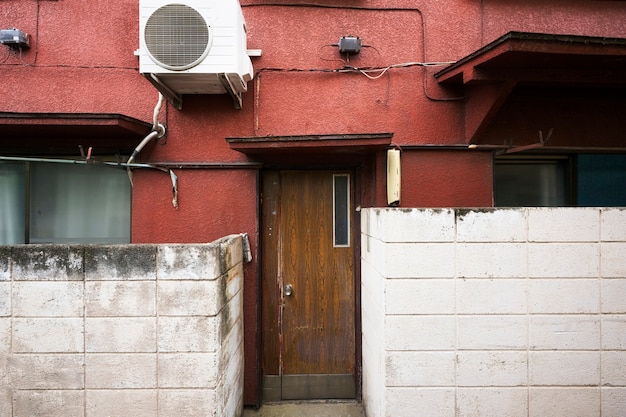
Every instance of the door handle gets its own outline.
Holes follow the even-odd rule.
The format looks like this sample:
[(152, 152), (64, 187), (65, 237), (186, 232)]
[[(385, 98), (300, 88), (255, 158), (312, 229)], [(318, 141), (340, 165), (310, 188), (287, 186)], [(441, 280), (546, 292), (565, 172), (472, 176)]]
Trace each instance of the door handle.
[(284, 292), (285, 296), (291, 296), (293, 293), (293, 288), (291, 284), (286, 284), (284, 288)]

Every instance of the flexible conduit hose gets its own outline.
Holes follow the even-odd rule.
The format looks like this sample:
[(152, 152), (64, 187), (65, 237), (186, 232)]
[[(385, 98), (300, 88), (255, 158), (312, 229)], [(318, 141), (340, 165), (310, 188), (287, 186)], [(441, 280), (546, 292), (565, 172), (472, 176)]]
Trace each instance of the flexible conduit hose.
[(136, 157), (141, 151), (149, 142), (155, 138), (161, 138), (166, 135), (166, 130), (164, 125), (158, 122), (158, 116), (164, 100), (163, 94), (159, 93), (159, 98), (157, 103), (154, 109), (153, 116), (153, 125), (152, 130), (137, 146), (132, 153), (130, 157), (127, 162), (128, 164), (132, 164)]

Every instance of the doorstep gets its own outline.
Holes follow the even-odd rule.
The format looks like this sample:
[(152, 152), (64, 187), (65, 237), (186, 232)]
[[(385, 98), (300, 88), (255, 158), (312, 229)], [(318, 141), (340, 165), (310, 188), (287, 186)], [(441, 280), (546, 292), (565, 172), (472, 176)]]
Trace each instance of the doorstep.
[(249, 409), (244, 409), (242, 417), (365, 417), (365, 413), (362, 404), (355, 401), (325, 400), (317, 401), (305, 401), (285, 402), (269, 403), (263, 404), (259, 410)]

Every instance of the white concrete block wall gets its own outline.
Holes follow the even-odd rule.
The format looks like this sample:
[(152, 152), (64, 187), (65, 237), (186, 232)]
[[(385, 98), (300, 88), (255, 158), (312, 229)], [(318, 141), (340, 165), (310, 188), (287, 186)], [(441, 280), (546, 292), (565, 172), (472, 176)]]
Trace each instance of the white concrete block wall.
[(440, 209), (388, 209), (362, 210), (362, 246), (363, 399), (368, 417), (415, 416), (420, 417), (626, 417), (626, 209), (612, 208)]
[(239, 417), (243, 408), (243, 335), (242, 299), (243, 277), (243, 237), (236, 235), (205, 245), (142, 245), (98, 246), (48, 245), (0, 247), (0, 417), (37, 416), (58, 417), (161, 417), (196, 416)]

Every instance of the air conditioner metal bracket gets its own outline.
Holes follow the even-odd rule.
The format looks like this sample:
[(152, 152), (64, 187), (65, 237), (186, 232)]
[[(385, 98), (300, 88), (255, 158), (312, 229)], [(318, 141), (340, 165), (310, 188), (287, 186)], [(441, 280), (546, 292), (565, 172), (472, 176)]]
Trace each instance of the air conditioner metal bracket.
[(144, 76), (167, 100), (171, 102), (174, 107), (179, 110), (182, 110), (182, 95), (177, 93), (172, 90), (158, 78), (158, 76), (154, 74), (145, 73)]
[[(159, 79), (158, 75), (146, 73), (144, 76), (167, 100), (171, 102), (174, 107), (179, 110), (182, 110), (183, 99), (181, 94), (175, 92)], [(236, 90), (226, 75), (227, 74), (217, 74), (220, 81), (233, 100), (235, 109), (242, 109), (242, 94)]]
[(217, 75), (219, 79), (227, 91), (233, 99), (234, 103), (234, 109), (242, 109), (242, 94), (236, 91), (231, 82), (225, 74), (222, 73)]

